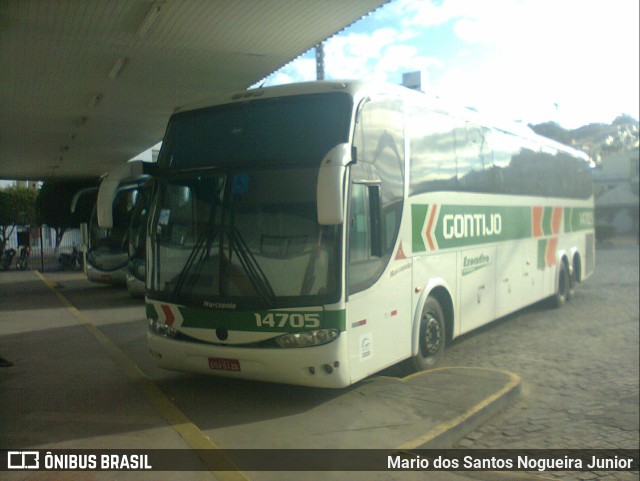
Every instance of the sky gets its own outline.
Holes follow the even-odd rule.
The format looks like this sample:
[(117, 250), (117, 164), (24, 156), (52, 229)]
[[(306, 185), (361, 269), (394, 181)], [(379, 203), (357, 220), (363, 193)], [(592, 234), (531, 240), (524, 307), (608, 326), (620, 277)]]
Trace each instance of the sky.
[[(324, 43), (326, 79), (364, 79), (401, 84), (403, 72), (421, 71), (423, 89), (459, 105), (472, 107), (494, 118), (520, 121), (531, 125), (553, 120), (569, 130), (591, 123), (611, 123), (618, 115), (627, 114), (639, 120), (640, 65), (639, 0), (393, 0)], [(264, 86), (316, 79), (315, 51), (311, 50), (267, 78)], [(151, 156), (149, 150), (133, 158)]]
[[(495, 117), (535, 124), (553, 120), (569, 130), (590, 123), (610, 123), (621, 113), (639, 119), (639, 0), (394, 0), (325, 42), (325, 79), (362, 79), (400, 83), (404, 72), (421, 71), (423, 89), (459, 105), (470, 106)], [(316, 79), (315, 51), (311, 50), (267, 78), (264, 86)]]

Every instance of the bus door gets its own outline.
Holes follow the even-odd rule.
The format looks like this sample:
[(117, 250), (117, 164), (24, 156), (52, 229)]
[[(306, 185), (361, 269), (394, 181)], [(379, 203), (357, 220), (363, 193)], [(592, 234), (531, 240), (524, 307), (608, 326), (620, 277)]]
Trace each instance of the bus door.
[(367, 99), (359, 107), (353, 143), (357, 151), (357, 162), (350, 166), (349, 212), (345, 222), (348, 239), (347, 254), (347, 329), (351, 380), (359, 379), (409, 356), (411, 347), (411, 260), (396, 254), (404, 201), (405, 148), (404, 143), (404, 115), (401, 101), (391, 98)]
[(445, 236), (456, 242), (461, 249), (458, 253), (458, 270), (461, 332), (466, 332), (494, 319), (496, 307), (495, 279), (496, 273), (496, 249), (494, 243), (487, 243), (498, 235), (497, 217), (492, 209), (477, 204), (477, 193), (483, 194), (495, 191), (495, 177), (489, 130), (469, 122), (456, 126), (454, 132), (458, 187), (464, 194), (468, 193), (467, 202), (457, 208), (457, 212), (445, 221)]
[(535, 255), (537, 251), (534, 241), (527, 239), (500, 243), (497, 248), (496, 293), (496, 317), (504, 316), (516, 310), (541, 298), (544, 286), (544, 280), (537, 268)]
[(348, 220), (349, 237), (347, 279), (348, 296), (347, 309), (347, 329), (349, 340), (350, 371), (352, 379), (364, 377), (407, 356), (411, 348), (411, 286), (412, 274), (410, 258), (390, 259), (382, 249), (382, 238), (379, 205), (379, 186), (355, 183), (351, 185), (350, 212)]
[(460, 306), (461, 332), (467, 332), (494, 319), (496, 308), (495, 287), (496, 265), (496, 250), (494, 246), (484, 246), (486, 247), (465, 250), (458, 252), (458, 259), (460, 286)]

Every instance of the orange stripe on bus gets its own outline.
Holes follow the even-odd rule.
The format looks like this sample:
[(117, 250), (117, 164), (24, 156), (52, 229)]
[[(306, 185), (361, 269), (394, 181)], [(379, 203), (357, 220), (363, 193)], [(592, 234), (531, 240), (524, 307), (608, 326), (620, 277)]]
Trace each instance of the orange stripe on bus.
[(549, 239), (547, 246), (546, 253), (546, 262), (547, 266), (554, 266), (556, 263), (556, 252), (558, 244), (558, 238), (554, 237)]
[(429, 246), (431, 250), (435, 250), (435, 248), (431, 234), (434, 219), (436, 214), (437, 208), (437, 204), (433, 204), (431, 210), (426, 232), (426, 236)]
[(554, 207), (552, 214), (552, 233), (557, 236), (560, 232), (560, 228), (562, 219), (563, 208), (561, 207)]
[(543, 235), (542, 221), (543, 221), (544, 208), (541, 206), (533, 206), (532, 209), (532, 229), (534, 237), (542, 237)]

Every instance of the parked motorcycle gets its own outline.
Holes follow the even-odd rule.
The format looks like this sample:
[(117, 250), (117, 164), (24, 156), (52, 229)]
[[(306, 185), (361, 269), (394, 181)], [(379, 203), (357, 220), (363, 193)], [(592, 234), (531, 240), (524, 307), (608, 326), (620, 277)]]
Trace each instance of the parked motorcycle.
[(3, 270), (7, 270), (9, 269), (14, 258), (16, 254), (16, 250), (12, 248), (9, 249), (4, 251), (0, 260), (0, 268)]
[(84, 264), (82, 252), (78, 251), (77, 247), (73, 247), (72, 253), (62, 253), (59, 258), (58, 261), (62, 270), (81, 270)]

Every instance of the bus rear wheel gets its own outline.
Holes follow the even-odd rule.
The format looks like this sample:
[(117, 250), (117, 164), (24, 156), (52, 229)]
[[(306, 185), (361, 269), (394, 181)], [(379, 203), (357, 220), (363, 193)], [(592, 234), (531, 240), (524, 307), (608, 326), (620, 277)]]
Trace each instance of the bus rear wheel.
[(420, 322), (419, 331), (419, 346), (418, 353), (411, 358), (415, 369), (419, 371), (430, 369), (436, 365), (444, 352), (446, 334), (444, 316), (442, 309), (438, 301), (432, 297), (426, 299)]
[(552, 297), (552, 305), (557, 308), (561, 307), (565, 302), (569, 299), (571, 291), (571, 279), (569, 271), (565, 262), (561, 261), (559, 266), (558, 281), (557, 289), (556, 293)]

